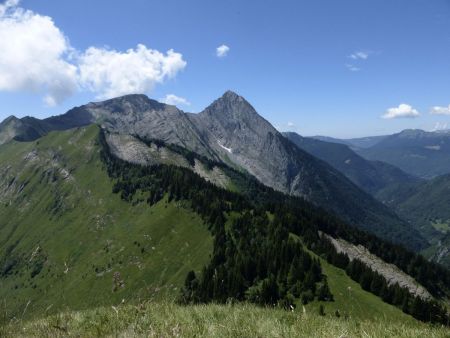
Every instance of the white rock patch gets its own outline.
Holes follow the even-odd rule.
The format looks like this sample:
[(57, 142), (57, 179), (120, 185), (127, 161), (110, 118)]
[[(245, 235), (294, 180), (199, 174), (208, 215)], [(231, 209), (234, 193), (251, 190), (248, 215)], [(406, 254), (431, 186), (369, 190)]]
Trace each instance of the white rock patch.
[(432, 145), (428, 146), (425, 146), (425, 148), (431, 150), (435, 150), (437, 151), (441, 149), (440, 145)]
[(408, 289), (411, 294), (418, 296), (424, 299), (431, 299), (432, 297), (430, 293), (412, 277), (401, 270), (395, 265), (387, 263), (361, 245), (356, 246), (340, 238), (336, 239), (326, 234), (321, 233), (321, 235), (330, 240), (338, 253), (344, 253), (348, 256), (349, 260), (358, 259), (368, 266), (371, 270), (376, 272), (385, 278), (389, 286), (397, 284), (401, 287)]
[(219, 146), (231, 154), (232, 153), (232, 149), (230, 148), (228, 148), (221, 144), (220, 141), (217, 141)]

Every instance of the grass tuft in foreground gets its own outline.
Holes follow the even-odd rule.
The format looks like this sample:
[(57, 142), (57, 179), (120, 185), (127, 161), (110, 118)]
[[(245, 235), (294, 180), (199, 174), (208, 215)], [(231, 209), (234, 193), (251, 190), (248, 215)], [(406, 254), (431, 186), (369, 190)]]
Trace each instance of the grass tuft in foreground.
[(332, 314), (328, 314), (325, 306), (325, 316), (302, 311), (289, 312), (279, 309), (258, 307), (250, 304), (180, 306), (169, 302), (165, 303), (147, 303), (136, 306), (122, 305), (78, 312), (68, 312), (29, 322), (13, 322), (0, 329), (0, 336), (29, 337), (87, 337), (108, 336), (131, 337), (141, 336), (160, 337), (347, 337), (450, 337), (450, 332), (448, 328), (432, 326), (418, 322), (412, 325), (394, 321), (390, 322), (362, 320), (339, 318)]

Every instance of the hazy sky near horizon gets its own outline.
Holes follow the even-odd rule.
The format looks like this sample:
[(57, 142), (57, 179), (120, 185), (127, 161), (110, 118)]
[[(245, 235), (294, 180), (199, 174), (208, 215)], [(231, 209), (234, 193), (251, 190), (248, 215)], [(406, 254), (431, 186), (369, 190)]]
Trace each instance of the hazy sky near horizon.
[(312, 0), (308, 1), (166, 0), (149, 1), (145, 0), (113, 1), (100, 0), (56, 1), (0, 0), (0, 121), (10, 115), (43, 117), (63, 113), (72, 107), (94, 101), (135, 92), (144, 93), (152, 98), (174, 104), (185, 111), (199, 112), (229, 88), (245, 97), (260, 114), (281, 130), (292, 130), (304, 135), (324, 135), (345, 138), (393, 133), (407, 128), (435, 129), (450, 128), (450, 0)]

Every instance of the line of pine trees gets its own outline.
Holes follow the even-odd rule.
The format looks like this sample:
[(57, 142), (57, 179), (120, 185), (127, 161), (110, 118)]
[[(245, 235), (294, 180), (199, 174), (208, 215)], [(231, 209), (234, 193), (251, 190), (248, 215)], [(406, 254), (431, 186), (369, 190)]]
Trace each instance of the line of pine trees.
[(296, 299), (300, 299), (305, 304), (315, 299), (326, 301), (332, 301), (333, 297), (329, 289), (326, 278), (323, 274), (318, 259), (313, 259), (303, 248), (300, 242), (292, 237), (287, 229), (278, 223), (270, 221), (266, 212), (255, 210), (247, 211), (240, 216), (232, 220), (228, 232), (222, 221), (215, 223), (213, 228), (214, 240), (213, 254), (210, 262), (203, 270), (198, 278), (193, 271), (187, 276), (180, 300), (184, 303), (194, 303), (211, 301), (224, 302), (231, 300), (245, 300), (263, 305), (279, 305), (285, 308), (295, 308)]

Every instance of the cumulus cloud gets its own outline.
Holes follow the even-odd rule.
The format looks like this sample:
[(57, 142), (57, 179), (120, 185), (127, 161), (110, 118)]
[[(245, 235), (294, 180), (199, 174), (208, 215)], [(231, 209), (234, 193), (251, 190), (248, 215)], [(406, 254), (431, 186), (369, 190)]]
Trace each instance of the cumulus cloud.
[(389, 108), (382, 117), (382, 118), (386, 119), (403, 118), (413, 118), (417, 117), (421, 114), (420, 113), (410, 105), (406, 104), (401, 104), (397, 107)]
[(189, 106), (190, 104), (190, 102), (186, 99), (182, 97), (177, 96), (173, 94), (168, 94), (163, 98), (162, 97), (161, 101), (167, 104), (172, 105), (177, 105), (175, 106), (182, 105)]
[(365, 60), (369, 58), (370, 52), (358, 51), (353, 53), (348, 57), (354, 60)]
[(450, 115), (450, 105), (446, 106), (448, 107), (442, 106), (435, 106), (430, 109), (430, 114), (441, 115)]
[(222, 45), (216, 48), (216, 53), (217, 57), (221, 58), (227, 56), (228, 53), (230, 49), (227, 45), (223, 44)]
[(124, 52), (103, 48), (91, 47), (84, 51), (79, 51), (71, 46), (68, 39), (50, 17), (41, 15), (25, 9), (18, 7), (19, 0), (8, 0), (0, 5), (0, 91), (25, 91), (43, 94), (45, 103), (50, 106), (58, 104), (79, 90), (85, 90), (93, 92), (100, 98), (110, 98), (115, 96), (133, 93), (143, 93), (150, 92), (155, 85), (173, 77), (187, 65), (181, 54), (170, 50), (164, 53), (148, 48), (141, 43), (134, 49), (130, 49)]
[(149, 49), (140, 43), (135, 49), (130, 49), (124, 52), (93, 47), (88, 48), (79, 58), (80, 83), (84, 87), (97, 94), (98, 98), (103, 99), (133, 93), (142, 93), (151, 91), (157, 83), (161, 83), (165, 80), (173, 77), (186, 66), (186, 62), (183, 60), (182, 55), (171, 50), (164, 54), (156, 50)]
[(0, 91), (20, 91), (45, 92), (45, 102), (50, 105), (56, 104), (74, 93), (77, 88), (77, 67), (66, 60), (71, 52), (70, 46), (66, 37), (55, 25), (52, 19), (17, 7), (18, 1), (9, 0), (5, 2), (0, 8)]

